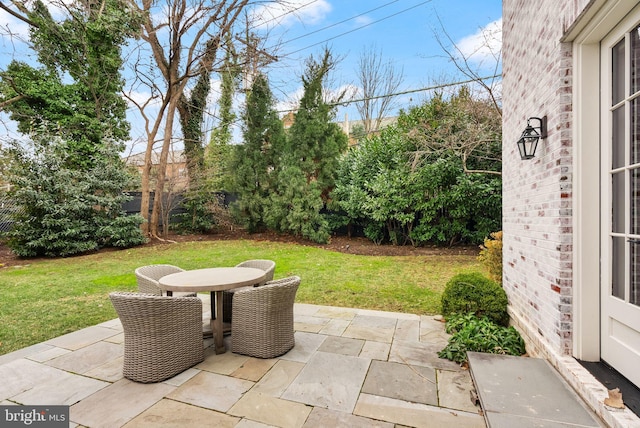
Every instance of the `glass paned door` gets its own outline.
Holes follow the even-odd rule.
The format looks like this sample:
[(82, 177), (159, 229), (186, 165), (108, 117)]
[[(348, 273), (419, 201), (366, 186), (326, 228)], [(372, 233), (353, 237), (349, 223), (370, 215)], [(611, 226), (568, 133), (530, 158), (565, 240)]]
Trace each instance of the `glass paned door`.
[(603, 232), (602, 247), (603, 261), (601, 295), (602, 318), (601, 325), (601, 357), (633, 382), (640, 385), (640, 330), (640, 24), (640, 18), (633, 21), (629, 18), (603, 40), (602, 49), (602, 124), (602, 180)]

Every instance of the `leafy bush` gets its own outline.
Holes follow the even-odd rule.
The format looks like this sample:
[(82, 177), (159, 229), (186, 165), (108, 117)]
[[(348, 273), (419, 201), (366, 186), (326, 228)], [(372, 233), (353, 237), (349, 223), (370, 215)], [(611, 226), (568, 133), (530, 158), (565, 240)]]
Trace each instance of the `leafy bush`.
[(526, 351), (523, 339), (515, 328), (499, 326), (486, 317), (479, 318), (472, 314), (456, 315), (447, 320), (446, 329), (447, 333), (452, 334), (447, 346), (438, 353), (438, 357), (448, 359), (458, 363), (463, 363), (467, 361), (467, 351), (483, 352), (496, 354), (513, 355), (523, 355)]
[[(472, 99), (466, 90), (449, 99), (440, 96), (400, 114), (397, 124), (384, 128), (379, 134), (363, 139), (341, 159), (335, 185), (331, 195), (337, 207), (349, 217), (350, 223), (360, 225), (368, 238), (377, 243), (388, 242), (398, 245), (410, 244), (417, 246), (428, 244), (451, 245), (462, 243), (480, 244), (488, 234), (501, 228), (502, 180), (497, 172), (501, 169), (500, 117), (492, 112), (485, 103)], [(477, 128), (477, 123), (483, 123), (484, 143), (474, 143), (478, 136), (468, 134), (469, 130)]]
[(131, 182), (132, 178), (127, 172), (116, 151), (116, 146), (106, 141), (93, 159), (93, 166), (85, 169), (69, 167), (69, 147), (67, 141), (54, 137), (35, 138), (31, 145), (14, 143), (8, 153), (12, 161), (8, 180), (13, 185), (10, 195), (20, 209), (13, 216), (14, 228), (6, 234), (9, 245), (15, 254), (22, 257), (43, 256), (67, 256), (77, 254), (107, 246), (128, 247), (147, 242), (139, 227), (143, 220), (140, 215), (127, 216), (121, 206), (129, 197), (122, 192)]
[(486, 317), (500, 325), (507, 326), (509, 319), (507, 311), (508, 300), (505, 292), (499, 284), (485, 277), (479, 272), (459, 274), (453, 277), (446, 285), (441, 299), (442, 309), (442, 314), (447, 318), (454, 314), (463, 314), (472, 313), (479, 317)]
[(490, 278), (495, 281), (501, 283), (502, 281), (502, 231), (494, 232), (489, 235), (491, 239), (487, 238), (484, 240), (484, 244), (480, 246), (481, 250), (478, 258), (488, 270)]
[(187, 234), (190, 233), (208, 233), (215, 227), (216, 223), (215, 219), (212, 213), (212, 206), (218, 203), (215, 199), (215, 195), (210, 194), (200, 191), (188, 191), (185, 196), (182, 202), (182, 206), (186, 211), (176, 215), (178, 221), (175, 227), (181, 233)]

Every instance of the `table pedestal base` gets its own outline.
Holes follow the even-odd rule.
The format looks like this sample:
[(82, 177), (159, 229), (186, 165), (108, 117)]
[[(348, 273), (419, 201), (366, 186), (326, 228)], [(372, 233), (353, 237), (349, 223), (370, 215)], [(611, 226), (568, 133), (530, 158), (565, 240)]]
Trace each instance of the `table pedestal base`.
[(223, 328), (223, 304), (222, 291), (216, 291), (215, 294), (216, 318), (211, 320), (211, 328), (214, 335), (214, 339), (215, 349), (216, 354), (221, 354), (226, 352), (223, 340), (224, 339)]

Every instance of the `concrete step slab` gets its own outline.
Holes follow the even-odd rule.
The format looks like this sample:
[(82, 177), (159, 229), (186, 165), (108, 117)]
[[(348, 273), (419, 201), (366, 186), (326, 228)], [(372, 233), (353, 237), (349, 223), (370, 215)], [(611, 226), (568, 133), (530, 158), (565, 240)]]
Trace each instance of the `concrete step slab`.
[(547, 361), (535, 358), (469, 352), (468, 356), (471, 373), (484, 413), (488, 428), (512, 427), (516, 426), (525, 427), (602, 427), (603, 425)]

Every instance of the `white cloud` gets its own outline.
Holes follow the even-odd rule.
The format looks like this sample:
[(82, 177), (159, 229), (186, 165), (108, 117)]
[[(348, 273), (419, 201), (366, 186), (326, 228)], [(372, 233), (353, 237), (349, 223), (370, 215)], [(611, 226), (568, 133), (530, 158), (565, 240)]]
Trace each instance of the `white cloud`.
[(370, 17), (365, 15), (366, 16), (358, 16), (355, 20), (355, 24), (359, 27), (365, 26), (371, 24), (373, 21), (374, 20)]
[(0, 27), (3, 27), (2, 36), (3, 40), (9, 34), (14, 37), (24, 40), (28, 40), (29, 36), (29, 26), (24, 22), (12, 16), (5, 12), (0, 12)]
[(291, 0), (285, 3), (271, 3), (261, 6), (255, 10), (253, 16), (257, 25), (261, 27), (272, 27), (277, 25), (286, 26), (290, 26), (298, 22), (302, 22), (306, 24), (315, 24), (322, 21), (325, 17), (332, 9), (331, 4), (326, 0), (319, 0), (311, 3), (307, 0)]
[(475, 34), (465, 37), (456, 43), (457, 47), (460, 52), (466, 59), (479, 65), (486, 64), (495, 64), (496, 60), (500, 58), (502, 39), (502, 18), (488, 24), (484, 27), (478, 30)]
[[(151, 97), (151, 93), (143, 91), (130, 90), (127, 94), (127, 98), (125, 98), (130, 108), (137, 108), (136, 104), (141, 106), (148, 102)], [(156, 100), (157, 101), (151, 101), (149, 105), (159, 105), (160, 101)]]

